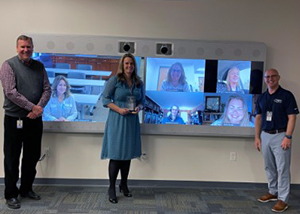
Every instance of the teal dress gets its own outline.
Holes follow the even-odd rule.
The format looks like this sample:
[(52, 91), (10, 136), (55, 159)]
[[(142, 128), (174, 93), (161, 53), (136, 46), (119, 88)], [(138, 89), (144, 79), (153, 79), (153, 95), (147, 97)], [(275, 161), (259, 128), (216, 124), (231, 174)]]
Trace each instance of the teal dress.
[[(101, 159), (126, 160), (130, 160), (141, 156), (141, 148), (140, 125), (139, 118), (138, 114), (132, 114), (122, 115), (110, 109), (106, 123), (102, 146)], [(113, 103), (118, 106), (122, 108), (126, 108), (126, 102), (128, 96), (135, 96), (136, 100), (136, 105), (140, 104), (144, 106), (145, 98), (145, 91), (142, 83), (138, 88), (134, 83), (131, 89), (127, 84), (117, 80), (117, 76), (112, 76), (108, 81), (104, 90), (102, 99), (103, 105), (106, 108), (109, 103)]]

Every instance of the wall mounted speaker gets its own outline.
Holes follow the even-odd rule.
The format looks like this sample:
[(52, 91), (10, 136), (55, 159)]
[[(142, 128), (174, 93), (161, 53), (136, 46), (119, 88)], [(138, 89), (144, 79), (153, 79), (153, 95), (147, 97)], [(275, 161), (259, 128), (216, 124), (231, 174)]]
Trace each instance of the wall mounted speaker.
[(172, 46), (174, 45), (170, 44), (162, 43), (157, 43), (156, 46), (156, 54), (161, 55), (172, 55), (172, 51), (173, 53), (172, 48), (173, 50)]
[(134, 54), (135, 52), (135, 42), (119, 42), (119, 52), (122, 53), (129, 53)]

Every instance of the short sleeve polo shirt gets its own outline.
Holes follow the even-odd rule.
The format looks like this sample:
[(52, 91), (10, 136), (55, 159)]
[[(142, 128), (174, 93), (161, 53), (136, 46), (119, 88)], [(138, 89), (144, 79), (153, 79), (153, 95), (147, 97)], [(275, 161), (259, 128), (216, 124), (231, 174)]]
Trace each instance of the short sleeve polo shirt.
[[(279, 86), (275, 93), (271, 94), (267, 91), (260, 95), (257, 101), (256, 105), (255, 114), (261, 114), (262, 122), (262, 127), (261, 127), (263, 131), (268, 131), (282, 129), (286, 129), (288, 121), (288, 115), (294, 114), (298, 114), (299, 112), (296, 101), (293, 94), (290, 91), (286, 90)], [(272, 112), (272, 120), (267, 122), (267, 113), (268, 111)]]

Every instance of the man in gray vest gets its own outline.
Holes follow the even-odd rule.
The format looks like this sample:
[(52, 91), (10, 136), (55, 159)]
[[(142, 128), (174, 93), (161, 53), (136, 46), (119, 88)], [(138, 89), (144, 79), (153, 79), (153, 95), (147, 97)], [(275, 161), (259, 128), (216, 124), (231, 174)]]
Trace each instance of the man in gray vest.
[[(17, 209), (21, 207), (18, 197), (19, 193), (23, 197), (27, 197), (38, 201), (42, 198), (33, 191), (32, 187), (36, 174), (36, 166), (41, 154), (41, 143), (43, 128), (42, 117), (43, 109), (49, 100), (51, 94), (51, 90), (47, 74), (43, 64), (31, 58), (33, 51), (33, 43), (32, 38), (22, 35), (17, 38), (17, 46), (16, 48), (18, 55), (7, 60), (3, 64), (0, 71), (0, 80), (1, 80), (5, 97), (3, 107), (5, 111), (4, 122), (4, 160), (5, 182), (5, 197), (7, 206), (12, 209)], [(22, 149), (23, 150), (21, 170), (21, 180), (20, 188), (16, 187), (19, 177), (19, 161)]]

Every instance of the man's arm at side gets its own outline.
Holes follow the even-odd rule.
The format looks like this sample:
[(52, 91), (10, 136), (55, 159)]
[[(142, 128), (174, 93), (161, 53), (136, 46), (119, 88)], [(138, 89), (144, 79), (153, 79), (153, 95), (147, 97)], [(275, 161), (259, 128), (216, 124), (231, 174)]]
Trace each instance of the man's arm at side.
[[(287, 126), (286, 135), (292, 135), (295, 127), (296, 121), (296, 114), (291, 114), (289, 115), (288, 116), (288, 122)], [(285, 150), (289, 148), (290, 148), (291, 144), (291, 139), (289, 139), (286, 137), (285, 136), (281, 144), (281, 147)]]
[(261, 114), (257, 114), (255, 118), (255, 148), (259, 151), (261, 151), (261, 141), (260, 137), (261, 131)]
[(42, 107), (43, 108), (45, 107), (50, 99), (51, 95), (51, 88), (47, 73), (45, 69), (43, 71), (44, 76), (43, 83), (43, 92), (41, 98), (38, 103), (37, 105)]
[(43, 84), (43, 92), (41, 97), (37, 105), (34, 105), (31, 110), (32, 110), (28, 115), (29, 118), (34, 119), (37, 117), (41, 116), (43, 112), (43, 109), (47, 104), (51, 96), (51, 89), (49, 81), (48, 76), (45, 69), (43, 69), (43, 77), (44, 75)]

